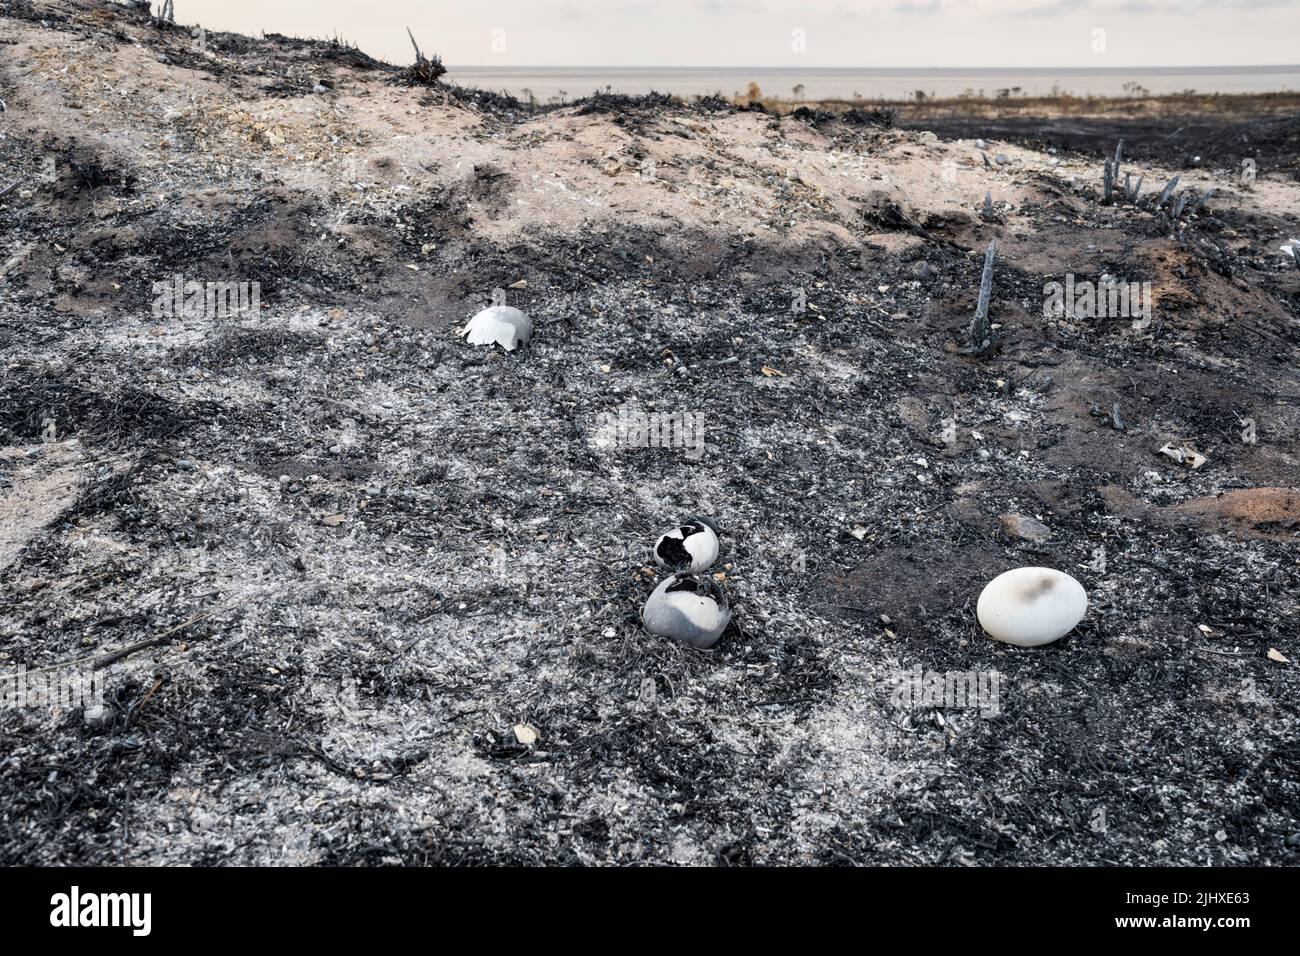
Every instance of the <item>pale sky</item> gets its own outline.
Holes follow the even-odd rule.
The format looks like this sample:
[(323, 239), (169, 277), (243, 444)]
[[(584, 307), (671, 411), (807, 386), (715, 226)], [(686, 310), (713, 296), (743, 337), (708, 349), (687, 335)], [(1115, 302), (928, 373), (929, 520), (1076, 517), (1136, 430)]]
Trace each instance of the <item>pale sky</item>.
[[(412, 56), (404, 28), (411, 27), (425, 52), (456, 66), (690, 66), (839, 67), (1114, 67), (1294, 64), (1300, 60), (1300, 0), (361, 0), (175, 0), (178, 21), (257, 35), (263, 31), (315, 37), (339, 36), (383, 59), (406, 64)], [(1104, 50), (1096, 50), (1098, 31), (1104, 31)]]

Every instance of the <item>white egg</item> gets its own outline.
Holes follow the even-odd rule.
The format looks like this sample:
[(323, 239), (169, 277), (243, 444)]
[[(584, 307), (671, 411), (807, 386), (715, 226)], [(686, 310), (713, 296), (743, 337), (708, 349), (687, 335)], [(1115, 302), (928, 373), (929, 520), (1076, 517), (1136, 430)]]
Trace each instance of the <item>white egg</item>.
[(725, 593), (711, 579), (670, 575), (650, 595), (643, 610), (642, 617), (646, 629), (651, 633), (676, 639), (698, 649), (707, 649), (717, 642), (730, 620), (730, 612)]
[(463, 334), (471, 345), (487, 345), (498, 344), (508, 351), (512, 351), (521, 344), (525, 344), (531, 339), (532, 323), (525, 312), (510, 306), (492, 306), (477, 313), (466, 325)]
[(992, 639), (1023, 647), (1039, 646), (1055, 641), (1069, 633), (1083, 618), (1088, 606), (1087, 594), (1081, 584), (1073, 577), (1057, 570), (1040, 567), (1020, 567), (1006, 572), (996, 577), (984, 588), (977, 602), (977, 616), (980, 624)]

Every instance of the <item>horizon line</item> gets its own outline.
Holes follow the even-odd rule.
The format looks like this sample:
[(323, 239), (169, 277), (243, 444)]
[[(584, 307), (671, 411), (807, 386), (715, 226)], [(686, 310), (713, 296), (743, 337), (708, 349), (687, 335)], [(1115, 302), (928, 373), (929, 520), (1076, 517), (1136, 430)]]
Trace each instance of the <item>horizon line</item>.
[(1290, 64), (1177, 64), (1161, 66), (1113, 66), (1101, 67), (1079, 66), (1049, 67), (1032, 66), (1014, 67), (958, 66), (924, 67), (902, 66), (889, 67), (869, 66), (825, 66), (807, 67), (747, 65), (743, 66), (643, 64), (610, 65), (606, 64), (456, 64), (444, 63), (449, 72), (456, 69), (527, 70), (688, 70), (813, 72), (909, 72), (913, 73), (955, 71), (997, 72), (1006, 73), (1074, 71), (1099, 72), (1157, 72), (1175, 70), (1269, 70), (1300, 71), (1300, 63)]

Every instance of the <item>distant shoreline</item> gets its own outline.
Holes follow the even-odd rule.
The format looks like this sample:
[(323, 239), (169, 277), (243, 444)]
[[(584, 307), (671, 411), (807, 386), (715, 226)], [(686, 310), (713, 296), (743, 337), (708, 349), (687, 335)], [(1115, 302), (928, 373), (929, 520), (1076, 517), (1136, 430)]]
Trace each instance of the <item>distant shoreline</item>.
[[(1157, 94), (1109, 96), (1076, 96), (1065, 92), (1045, 96), (959, 97), (928, 99), (858, 101), (835, 98), (815, 101), (795, 101), (779, 97), (760, 99), (766, 108), (783, 112), (804, 106), (835, 111), (846, 110), (865, 105), (892, 107), (911, 117), (965, 115), (976, 113), (992, 116), (1055, 116), (1072, 115), (1145, 117), (1179, 115), (1209, 116), (1218, 114), (1249, 113), (1256, 115), (1300, 112), (1300, 90), (1290, 91), (1227, 94), (1188, 92)], [(748, 105), (743, 96), (737, 105)]]
[(1114, 67), (817, 67), (749, 66), (721, 66), (643, 65), (623, 66), (601, 65), (524, 65), (498, 66), (487, 64), (447, 64), (449, 70), (508, 72), (625, 72), (630, 73), (653, 72), (710, 72), (743, 74), (757, 72), (799, 74), (805, 73), (838, 74), (849, 73), (864, 74), (903, 75), (916, 73), (961, 74), (969, 73), (1000, 74), (1106, 73), (1144, 74), (1193, 73), (1259, 73), (1300, 71), (1300, 63), (1293, 64)]
[(736, 99), (755, 83), (765, 96), (801, 102), (848, 101), (871, 103), (961, 99), (1006, 99), (1069, 96), (1077, 98), (1156, 96), (1187, 93), (1232, 95), (1300, 91), (1300, 65), (1235, 67), (1217, 66), (1202, 67), (973, 69), (938, 67), (911, 70), (899, 68), (857, 68), (531, 67), (448, 66), (448, 79), (461, 85), (510, 94), (524, 100), (548, 105), (599, 92), (641, 95), (657, 92), (686, 98), (710, 95)]

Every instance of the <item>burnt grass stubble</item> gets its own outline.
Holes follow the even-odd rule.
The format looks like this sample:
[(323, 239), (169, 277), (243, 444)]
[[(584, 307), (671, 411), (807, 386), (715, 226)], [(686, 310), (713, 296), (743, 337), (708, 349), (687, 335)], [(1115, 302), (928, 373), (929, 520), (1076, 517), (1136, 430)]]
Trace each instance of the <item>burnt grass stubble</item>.
[[(80, 443), (90, 471), (75, 498), (0, 575), (5, 663), (35, 666), (123, 647), (209, 613), (159, 647), (113, 666), (106, 723), (19, 713), (0, 724), (0, 859), (6, 863), (239, 862), (262, 860), (286, 833), (316, 862), (468, 864), (668, 860), (684, 834), (714, 863), (1297, 863), (1296, 678), (1263, 655), (1294, 640), (1295, 527), (1245, 537), (1151, 518), (1148, 511), (1251, 477), (1238, 421), (1265, 396), (1289, 411), (1295, 449), (1297, 283), (1218, 247), (1216, 233), (1259, 226), (1212, 208), (1183, 233), (1190, 310), (1235, 276), (1274, 304), (1271, 312), (1217, 324), (1181, 323), (1176, 300), (1139, 336), (1124, 321), (1044, 322), (1041, 279), (999, 262), (991, 310), (1001, 341), (987, 359), (960, 354), (992, 225), (921, 222), (931, 240), (900, 256), (871, 244), (899, 221), (864, 209), (859, 250), (628, 228), (590, 235), (536, 234), (505, 248), (476, 239), (464, 195), (428, 194), (373, 222), (392, 244), (369, 258), (307, 246), (334, 211), (329, 196), (295, 195), (271, 183), (203, 231), (160, 210), (130, 224), (140, 239), (119, 245), (117, 223), (91, 220), (91, 197), (139, 188), (131, 173), (67, 143), (58, 179), (29, 204), (0, 199), (0, 230), (19, 241), (65, 245), (78, 269), (109, 272), (138, 309), (158, 276), (230, 274), (261, 282), (266, 313), (169, 349), (104, 349), (120, 318), (55, 310), (62, 288), (5, 288), (0, 447), (38, 444), (46, 418)], [(643, 633), (637, 613), (654, 580), (639, 570), (658, 529), (693, 510), (719, 520), (735, 621), (712, 653), (687, 651)], [(1017, 564), (1049, 564), (1081, 577), (1093, 603), (1084, 625), (1050, 649), (1028, 652), (987, 641), (973, 618), (982, 582)], [(599, 455), (587, 441), (599, 414), (630, 400), (704, 413), (709, 451), (699, 463), (654, 449)], [(889, 709), (884, 673), (920, 663), (927, 671), (997, 669), (1003, 677), (999, 717)], [(532, 346), (517, 355), (465, 348), (436, 318), (526, 274), (509, 299), (539, 320)], [(899, 781), (824, 779), (818, 721), (845, 699), (862, 719), (857, 749), (875, 753)], [(1133, 249), (1166, 236), (1150, 214), (1061, 193), (1044, 181), (1036, 222), (1053, 229), (1059, 212), (1126, 236)], [(1199, 439), (1212, 464), (1196, 474), (1157, 457), (1144, 427), (1153, 421)], [(427, 269), (447, 282), (428, 294), (391, 267), (429, 237), (442, 243)], [(680, 105), (604, 96), (588, 107), (645, 126)], [(1141, 510), (1117, 511), (1104, 492), (1152, 470), (1164, 476)], [(996, 518), (1017, 511), (1042, 515), (1054, 536), (1041, 546), (1007, 538)], [(351, 680), (371, 731), (341, 736), (331, 695)], [(77, 528), (94, 527), (127, 546), (91, 564), (69, 542)], [(6, 170), (26, 169), (51, 143), (0, 143)], [(476, 780), (420, 772), (459, 754), (487, 765)], [(490, 96), (454, 93), (507, 124), (528, 111)], [(193, 790), (213, 813), (188, 818), (166, 808)], [(270, 222), (293, 237), (273, 247), (240, 240)], [(1121, 402), (1127, 433), (1087, 413)], [(1138, 281), (1150, 261), (1135, 256), (1108, 271)], [(518, 744), (512, 727), (523, 720), (542, 730), (537, 746)], [(1201, 622), (1232, 639), (1224, 654), (1196, 629)], [(941, 442), (939, 421), (957, 417), (958, 444)], [(289, 40), (247, 41), (263, 60)], [(1107, 573), (1087, 570), (1097, 546), (1106, 548)], [(1078, 406), (1072, 418), (1043, 414), (1056, 401)], [(818, 310), (791, 311), (798, 286)], [(391, 728), (416, 713), (416, 733)]]

